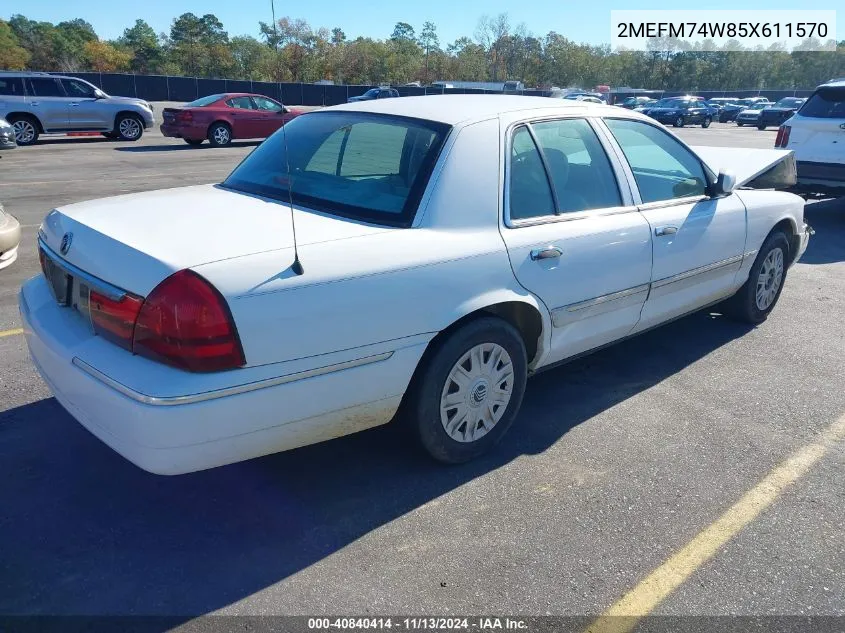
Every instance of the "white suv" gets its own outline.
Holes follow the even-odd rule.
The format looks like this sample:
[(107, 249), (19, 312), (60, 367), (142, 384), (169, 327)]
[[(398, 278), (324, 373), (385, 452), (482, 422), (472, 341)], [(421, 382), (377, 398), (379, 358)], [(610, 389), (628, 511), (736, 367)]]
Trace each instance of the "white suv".
[(798, 190), (805, 193), (845, 195), (845, 78), (830, 81), (819, 86), (803, 106), (779, 128), (774, 147), (793, 150), (797, 164)]

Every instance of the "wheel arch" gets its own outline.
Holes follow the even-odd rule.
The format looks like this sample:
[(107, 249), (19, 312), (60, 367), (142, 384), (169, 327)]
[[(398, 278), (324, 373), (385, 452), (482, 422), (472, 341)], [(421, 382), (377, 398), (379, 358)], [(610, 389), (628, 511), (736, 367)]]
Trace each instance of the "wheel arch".
[(120, 110), (115, 114), (113, 122), (113, 126), (112, 131), (116, 131), (118, 127), (118, 122), (122, 116), (130, 116), (138, 120), (141, 124), (143, 129), (144, 125), (144, 121), (142, 117), (136, 112), (129, 110)]
[(39, 134), (44, 134), (44, 128), (42, 123), (37, 115), (33, 113), (24, 111), (12, 111), (4, 115), (4, 118), (11, 123), (15, 118), (26, 118), (34, 120), (36, 122)]
[(766, 239), (776, 231), (782, 231), (786, 236), (790, 246), (789, 259), (789, 263), (794, 262), (800, 247), (800, 238), (797, 225), (794, 218), (790, 216), (786, 216), (779, 220), (773, 227), (771, 231), (767, 234)]

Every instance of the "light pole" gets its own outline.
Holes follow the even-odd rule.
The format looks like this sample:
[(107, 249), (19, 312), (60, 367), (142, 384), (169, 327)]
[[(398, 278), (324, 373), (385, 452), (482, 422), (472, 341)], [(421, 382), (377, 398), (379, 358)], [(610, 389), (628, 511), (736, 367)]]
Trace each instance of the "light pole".
[(274, 49), (278, 49), (278, 43), (277, 26), (275, 16), (275, 11), (274, 0), (271, 0), (271, 6), (272, 18), (274, 38)]

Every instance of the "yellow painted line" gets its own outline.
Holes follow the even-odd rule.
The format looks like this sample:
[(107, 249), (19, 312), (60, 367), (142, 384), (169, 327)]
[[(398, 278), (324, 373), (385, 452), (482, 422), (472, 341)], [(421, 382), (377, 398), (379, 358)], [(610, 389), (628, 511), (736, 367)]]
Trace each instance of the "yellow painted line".
[(586, 629), (586, 633), (628, 633), (634, 629), (640, 620), (651, 612), (698, 569), (711, 558), (729, 541), (777, 500), (786, 488), (806, 474), (827, 452), (832, 444), (845, 438), (845, 414), (823, 431), (817, 441), (802, 448), (776, 467), (762, 480), (719, 518), (651, 573), (601, 615)]
[(23, 334), (24, 331), (21, 327), (16, 329), (12, 329), (4, 331), (0, 331), (0, 338), (18, 335)]

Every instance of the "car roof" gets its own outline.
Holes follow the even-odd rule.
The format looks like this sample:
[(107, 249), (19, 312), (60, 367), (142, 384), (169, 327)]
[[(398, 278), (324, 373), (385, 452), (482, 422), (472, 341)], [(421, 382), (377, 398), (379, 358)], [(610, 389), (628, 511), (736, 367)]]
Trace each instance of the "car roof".
[(832, 80), (820, 85), (819, 87), (845, 87), (845, 78), (840, 78)]
[(544, 97), (532, 97), (495, 94), (497, 95), (436, 95), (405, 97), (396, 99), (355, 102), (327, 108), (323, 111), (353, 111), (395, 115), (421, 119), (453, 125), (483, 120), (507, 113), (528, 112), (543, 109), (566, 111), (613, 112), (615, 117), (619, 115), (619, 109), (612, 106), (582, 101), (555, 99)]

